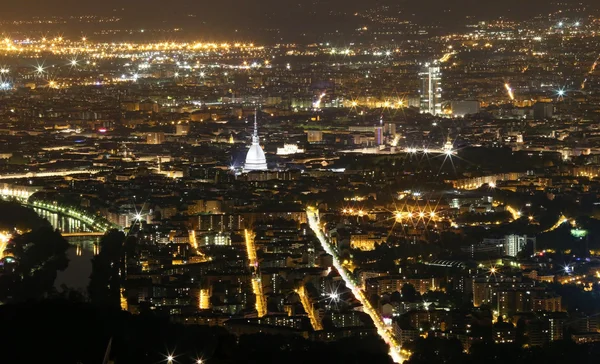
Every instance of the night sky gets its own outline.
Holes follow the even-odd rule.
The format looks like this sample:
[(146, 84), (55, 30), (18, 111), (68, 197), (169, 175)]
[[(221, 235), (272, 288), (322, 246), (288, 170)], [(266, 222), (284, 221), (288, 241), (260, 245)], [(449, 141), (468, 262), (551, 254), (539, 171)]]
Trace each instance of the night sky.
[[(276, 41), (305, 41), (324, 40), (323, 34), (338, 32), (348, 34), (354, 29), (367, 25), (368, 21), (353, 14), (387, 5), (391, 15), (400, 13), (401, 17), (419, 24), (442, 26), (448, 31), (457, 30), (474, 19), (481, 20), (496, 19), (500, 16), (515, 20), (529, 20), (533, 15), (549, 13), (556, 9), (555, 2), (572, 3), (575, 8), (582, 1), (592, 7), (600, 7), (600, 0), (562, 0), (558, 1), (540, 0), (425, 0), (419, 1), (397, 0), (233, 0), (226, 1), (158, 0), (113, 0), (93, 1), (71, 0), (0, 0), (0, 22), (18, 19), (29, 19), (34, 16), (46, 17), (50, 16), (91, 15), (115, 16), (121, 19), (117, 26), (122, 29), (179, 28), (184, 30), (179, 38), (201, 35), (213, 40), (235, 40)], [(63, 26), (44, 30), (58, 31), (68, 36), (70, 32), (79, 34), (91, 34), (94, 25), (72, 22)], [(5, 27), (1, 31), (11, 31)], [(355, 39), (344, 39), (351, 42)]]
[[(256, 14), (273, 12), (302, 15), (303, 11), (310, 9), (323, 12), (331, 10), (354, 12), (358, 10), (371, 8), (381, 4), (390, 5), (399, 5), (407, 11), (424, 11), (433, 12), (437, 9), (449, 9), (461, 13), (474, 13), (496, 15), (517, 15), (533, 11), (543, 12), (544, 8), (550, 9), (550, 0), (505, 0), (501, 1), (493, 0), (425, 0), (419, 1), (397, 0), (377, 0), (373, 1), (357, 0), (233, 0), (226, 1), (186, 0), (113, 0), (93, 1), (71, 0), (0, 0), (0, 17), (5, 18), (9, 17), (34, 15), (97, 14), (107, 14), (113, 10), (125, 8), (127, 12), (131, 12), (143, 17), (169, 17), (188, 12), (203, 13), (225, 19), (229, 18), (246, 17), (250, 14)], [(592, 0), (561, 0), (562, 3), (571, 3), (575, 5), (581, 3), (598, 6), (598, 1)], [(152, 13), (160, 10), (160, 14)]]

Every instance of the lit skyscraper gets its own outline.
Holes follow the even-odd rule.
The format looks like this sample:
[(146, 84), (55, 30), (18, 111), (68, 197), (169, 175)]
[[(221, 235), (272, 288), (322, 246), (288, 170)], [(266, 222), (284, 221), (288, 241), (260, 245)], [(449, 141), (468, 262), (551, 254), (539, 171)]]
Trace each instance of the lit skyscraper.
[(429, 113), (433, 115), (438, 115), (442, 113), (442, 109), (441, 107), (442, 103), (441, 96), (442, 98), (441, 77), (441, 69), (438, 61), (434, 61), (433, 63), (426, 63), (419, 74), (421, 80), (420, 99), (420, 113)]
[(375, 144), (378, 145), (383, 145), (384, 143), (383, 131), (383, 127), (379, 126), (377, 126), (374, 128), (375, 140)]
[(374, 129), (375, 139), (375, 144), (378, 145), (383, 145), (384, 143), (384, 135), (383, 131), (384, 127), (383, 119), (383, 115), (381, 115), (378, 126), (376, 125)]

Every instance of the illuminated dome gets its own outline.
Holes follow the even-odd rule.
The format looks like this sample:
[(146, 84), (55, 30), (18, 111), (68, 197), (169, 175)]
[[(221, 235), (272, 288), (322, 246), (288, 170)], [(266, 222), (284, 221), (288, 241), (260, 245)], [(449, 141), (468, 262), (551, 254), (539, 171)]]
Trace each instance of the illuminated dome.
[(266, 158), (264, 152), (259, 144), (259, 140), (257, 128), (257, 117), (255, 112), (254, 131), (252, 138), (252, 144), (247, 154), (244, 167), (244, 172), (267, 170), (267, 165)]

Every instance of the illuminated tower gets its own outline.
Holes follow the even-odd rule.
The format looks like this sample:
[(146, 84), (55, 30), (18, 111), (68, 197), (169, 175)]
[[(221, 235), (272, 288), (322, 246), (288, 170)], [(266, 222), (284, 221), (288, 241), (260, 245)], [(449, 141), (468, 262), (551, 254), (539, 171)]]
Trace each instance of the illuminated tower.
[(442, 106), (441, 69), (437, 60), (432, 63), (426, 63), (419, 74), (421, 82), (420, 97), (420, 113), (428, 113), (432, 115), (440, 115), (442, 112)]
[(375, 144), (378, 145), (383, 145), (384, 143), (383, 123), (383, 116), (381, 116), (380, 119), (379, 125), (374, 127)]
[(265, 155), (259, 143), (259, 140), (257, 126), (257, 111), (255, 112), (254, 129), (252, 139), (252, 144), (247, 154), (244, 167), (244, 172), (254, 171), (267, 170), (267, 164)]
[(376, 126), (374, 129), (375, 143), (377, 145), (382, 145), (384, 144), (383, 127), (379, 126)]

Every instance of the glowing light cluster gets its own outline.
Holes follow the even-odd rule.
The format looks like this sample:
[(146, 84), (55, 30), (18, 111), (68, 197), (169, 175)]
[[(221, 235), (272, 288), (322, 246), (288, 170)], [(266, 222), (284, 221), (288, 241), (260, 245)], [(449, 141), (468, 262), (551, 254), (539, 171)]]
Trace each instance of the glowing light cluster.
[(344, 208), (343, 210), (342, 208), (342, 213), (346, 215), (356, 216), (360, 216), (361, 217), (365, 215), (366, 213), (367, 212), (362, 209), (346, 208)]
[(3, 258), (4, 256), (4, 252), (8, 244), (12, 237), (12, 235), (6, 232), (0, 232), (0, 258)]
[(452, 58), (452, 56), (456, 54), (457, 53), (453, 51), (445, 54), (439, 59), (439, 62), (444, 63), (448, 61)]
[(318, 109), (321, 107), (322, 100), (326, 95), (326, 93), (322, 93), (319, 97), (317, 101), (313, 103), (313, 108)]
[[(600, 55), (599, 55), (592, 65), (589, 71), (588, 70), (588, 75), (592, 75), (595, 71), (599, 62), (600, 62)], [(588, 77), (586, 77), (582, 83), (581, 86), (581, 90), (583, 90), (585, 89), (585, 85), (588, 80)]]
[(428, 218), (431, 220), (436, 218), (437, 216), (436, 212), (432, 210), (430, 211), (421, 211), (412, 210), (408, 211), (397, 211), (393, 214), (397, 222), (406, 221), (404, 220), (423, 219)]
[(513, 90), (509, 84), (507, 83), (506, 82), (504, 86), (506, 90), (511, 101), (513, 101), (515, 99)]
[(507, 204), (506, 209), (510, 214), (511, 214), (513, 219), (516, 220), (520, 218), (521, 216), (521, 212), (512, 207), (508, 205)]

